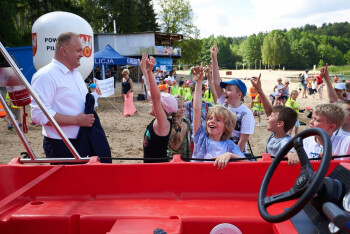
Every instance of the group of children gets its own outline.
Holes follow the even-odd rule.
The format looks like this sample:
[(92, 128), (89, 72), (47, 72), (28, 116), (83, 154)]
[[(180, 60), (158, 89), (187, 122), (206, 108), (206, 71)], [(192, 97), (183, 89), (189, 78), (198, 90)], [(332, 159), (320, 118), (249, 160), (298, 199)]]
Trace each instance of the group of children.
[[(243, 103), (243, 99), (247, 92), (247, 87), (241, 80), (235, 79), (225, 82), (221, 82), (217, 58), (217, 47), (215, 42), (211, 50), (212, 66), (203, 69), (203, 65), (194, 67), (192, 71), (195, 80), (194, 85), (191, 115), (189, 119), (184, 117), (187, 116), (186, 103), (182, 95), (171, 96), (173, 95), (160, 91), (153, 76), (152, 70), (156, 60), (143, 54), (142, 59), (139, 63), (144, 76), (147, 89), (150, 90), (151, 108), (150, 114), (155, 117), (147, 127), (144, 136), (144, 156), (145, 162), (159, 162), (168, 161), (167, 157), (176, 154), (180, 154), (189, 160), (208, 159), (215, 159), (214, 166), (220, 169), (225, 168), (231, 158), (246, 158), (248, 152), (246, 147), (249, 137), (254, 131), (255, 121), (253, 112)], [(286, 143), (290, 141), (291, 137), (288, 133), (296, 126), (298, 115), (299, 106), (296, 101), (299, 92), (292, 91), (291, 97), (284, 99), (286, 105), (278, 105), (272, 106), (262, 90), (260, 76), (251, 78), (252, 84), (256, 91), (255, 99), (260, 100), (261, 105), (252, 107), (259, 108), (259, 112), (263, 109), (268, 117), (267, 129), (271, 134), (267, 142), (265, 152), (275, 157)], [(350, 136), (345, 136), (344, 132), (350, 132), (349, 112), (350, 106), (345, 101), (342, 108), (334, 104), (328, 104), (318, 105), (314, 111), (313, 118), (310, 123), (310, 127), (321, 127), (332, 137), (333, 153), (339, 155), (345, 155), (350, 153)], [(310, 137), (305, 140), (304, 148), (310, 158), (321, 154), (318, 149), (322, 149), (322, 144), (317, 137)], [(203, 113), (205, 98), (203, 87), (204, 72), (209, 78), (209, 85), (213, 95), (215, 106), (208, 108), (207, 112)], [(298, 158), (292, 149), (286, 156), (291, 164), (297, 163)], [(278, 92), (285, 91), (288, 83), (280, 87), (276, 87)], [(338, 129), (342, 129), (342, 133), (335, 137), (331, 135)], [(320, 72), (324, 80), (328, 73), (327, 69)], [(194, 149), (190, 150), (191, 141), (193, 141)]]

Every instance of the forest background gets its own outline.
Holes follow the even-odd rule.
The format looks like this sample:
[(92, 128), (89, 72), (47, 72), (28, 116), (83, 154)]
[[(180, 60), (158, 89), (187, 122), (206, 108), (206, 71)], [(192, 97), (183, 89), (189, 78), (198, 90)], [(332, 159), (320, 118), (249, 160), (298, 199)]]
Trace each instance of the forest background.
[[(325, 22), (319, 27), (307, 24), (298, 28), (284, 29), (279, 29), (268, 32), (260, 32), (242, 37), (210, 36), (206, 38), (200, 38), (198, 29), (193, 23), (194, 16), (189, 0), (60, 0), (0, 0), (0, 14), (2, 18), (0, 26), (0, 41), (5, 47), (31, 46), (31, 28), (36, 19), (45, 14), (54, 11), (65, 11), (79, 15), (89, 23), (93, 29), (94, 33), (113, 33), (113, 20), (116, 20), (118, 33), (130, 33), (135, 32), (158, 31), (169, 33), (178, 33), (184, 35), (184, 39), (169, 46), (181, 47), (182, 57), (174, 62), (178, 64), (198, 64), (203, 61), (205, 65), (211, 62), (210, 49), (216, 39), (219, 48), (218, 59), (221, 68), (234, 69), (257, 69), (261, 68), (276, 69), (299, 69), (312, 68), (314, 64), (320, 67), (326, 63), (337, 66), (350, 65), (350, 22), (330, 23)], [(156, 11), (154, 5), (157, 5)]]

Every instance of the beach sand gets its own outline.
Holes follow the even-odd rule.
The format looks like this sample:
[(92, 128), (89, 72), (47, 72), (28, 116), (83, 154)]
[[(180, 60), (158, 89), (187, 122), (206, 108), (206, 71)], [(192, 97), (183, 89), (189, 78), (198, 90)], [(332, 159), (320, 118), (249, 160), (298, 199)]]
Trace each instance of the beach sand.
[[(143, 158), (143, 153), (142, 148), (144, 130), (153, 117), (148, 114), (150, 106), (148, 101), (136, 101), (137, 93), (141, 93), (141, 84), (135, 84), (134, 93), (134, 102), (137, 112), (133, 117), (123, 117), (123, 102), (120, 93), (120, 87), (117, 86), (116, 93), (113, 97), (105, 98), (100, 98), (98, 101), (99, 105), (98, 112), (101, 122), (106, 134), (111, 147), (112, 157), (121, 158)], [(239, 78), (257, 76), (261, 73), (262, 84), (264, 92), (268, 96), (272, 91), (278, 77), (284, 78), (296, 76), (303, 71), (279, 71), (257, 70), (241, 70), (237, 71), (233, 70), (231, 75), (226, 75), (226, 71), (220, 71), (222, 79)], [(26, 151), (16, 132), (7, 130), (7, 125), (4, 119), (0, 119), (0, 146), (1, 150), (0, 163), (8, 163), (13, 157), (22, 157), (20, 153)], [(26, 106), (26, 111), (29, 115), (27, 118), (28, 132), (25, 136), (37, 158), (45, 157), (42, 146), (42, 141), (41, 126), (32, 126), (30, 117), (30, 107)], [(266, 130), (266, 115), (262, 115), (262, 127), (255, 127), (254, 134), (250, 137), (250, 141), (255, 157), (264, 152), (267, 140), (271, 133)], [(323, 99), (320, 99), (317, 94), (314, 98), (310, 96), (306, 99), (302, 99), (300, 94), (297, 100), (302, 109), (309, 107), (314, 107), (318, 104), (329, 102), (328, 101), (326, 88), (323, 92)], [(310, 119), (306, 118), (307, 110), (303, 113), (299, 114), (299, 119), (307, 124), (306, 126), (300, 126), (299, 130), (301, 131), (307, 128)], [(139, 163), (143, 161), (114, 160), (113, 163)], [(250, 97), (248, 93), (245, 99), (245, 104), (250, 107)], [(297, 83), (290, 83), (290, 91), (297, 88)], [(177, 71), (179, 78), (183, 74), (188, 74), (188, 71)], [(244, 80), (249, 91), (251, 85), (250, 81)]]

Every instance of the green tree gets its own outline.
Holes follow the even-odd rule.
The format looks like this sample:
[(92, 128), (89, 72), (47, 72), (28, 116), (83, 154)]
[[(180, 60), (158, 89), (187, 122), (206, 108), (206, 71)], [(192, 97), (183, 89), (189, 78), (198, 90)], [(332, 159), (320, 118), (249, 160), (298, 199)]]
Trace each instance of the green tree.
[(220, 67), (227, 68), (233, 68), (236, 61), (235, 62), (234, 56), (230, 48), (229, 39), (224, 36), (219, 36), (216, 38), (218, 49), (218, 65), (219, 63)]
[(138, 12), (139, 16), (138, 27), (138, 31), (142, 32), (149, 31), (159, 31), (159, 27), (157, 21), (156, 23), (156, 18), (157, 14), (154, 11), (153, 5), (151, 0), (140, 0), (138, 3)]
[(350, 65), (350, 50), (348, 51), (347, 52), (344, 56), (344, 58), (346, 62), (346, 64)]
[(17, 15), (16, 2), (14, 1), (0, 1), (0, 15), (2, 16), (2, 20), (0, 26), (0, 41), (4, 46), (8, 46), (10, 47), (15, 46), (19, 44), (21, 39), (19, 32), (19, 30), (16, 23), (16, 13)]
[(329, 64), (330, 65), (342, 65), (346, 62), (345, 61), (344, 57), (340, 50), (336, 49), (338, 48), (333, 47), (329, 44), (320, 44), (317, 48), (320, 58), (320, 60), (322, 60)]
[(262, 54), (262, 58), (263, 64), (268, 64), (272, 66), (273, 69), (276, 65), (280, 65), (285, 64), (288, 60), (290, 53), (290, 47), (285, 35), (282, 31), (278, 30), (273, 30), (265, 37), (263, 41)]
[(302, 36), (301, 35), (301, 30), (296, 28), (291, 28), (286, 34), (287, 39), (289, 42), (289, 44), (292, 44), (294, 41), (299, 40), (300, 40)]
[(158, 0), (158, 4), (161, 9), (159, 15), (159, 19), (161, 28), (163, 32), (170, 33), (180, 33), (184, 35), (184, 38), (198, 38), (199, 34), (199, 30), (197, 28), (193, 23), (193, 12), (189, 0)]
[(290, 46), (291, 50), (291, 57), (289, 65), (293, 68), (303, 69), (311, 67), (318, 62), (317, 54), (317, 50), (315, 42), (314, 43), (306, 33), (300, 40), (294, 40)]
[(177, 63), (186, 64), (196, 64), (200, 57), (200, 55), (202, 47), (202, 40), (198, 39), (186, 39), (175, 43), (175, 46), (177, 46), (181, 48), (181, 59), (178, 60)]
[(83, 12), (81, 16), (90, 24), (92, 28), (95, 33), (99, 33), (106, 32), (107, 24), (108, 20), (111, 20), (105, 17), (108, 16), (109, 7), (106, 7), (107, 1), (105, 0), (86, 0), (84, 1), (83, 2)]
[(250, 67), (254, 67), (255, 68), (256, 61), (260, 61), (261, 57), (261, 52), (262, 40), (254, 34), (250, 36), (242, 43), (242, 48), (243, 60), (244, 62), (250, 64)]
[(203, 38), (202, 41), (202, 47), (199, 56), (199, 60), (197, 62), (198, 65), (201, 62), (203, 62), (203, 64), (210, 64), (211, 62), (211, 55), (210, 48), (213, 46), (215, 38), (213, 35), (212, 35), (207, 38)]

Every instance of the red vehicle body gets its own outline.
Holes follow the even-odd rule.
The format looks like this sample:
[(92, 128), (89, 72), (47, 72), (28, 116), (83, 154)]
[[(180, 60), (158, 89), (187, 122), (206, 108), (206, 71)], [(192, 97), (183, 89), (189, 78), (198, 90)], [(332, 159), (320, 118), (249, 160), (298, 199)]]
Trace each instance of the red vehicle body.
[[(209, 233), (217, 225), (221, 223), (229, 223), (235, 225), (244, 233), (298, 233), (289, 220), (281, 223), (271, 224), (262, 219), (257, 208), (257, 198), (261, 182), (271, 161), (268, 156), (257, 162), (238, 162), (230, 163), (224, 170), (219, 170), (210, 163), (181, 162), (178, 158), (169, 163), (143, 164), (118, 164), (108, 165), (99, 163), (96, 158), (84, 165), (22, 165), (17, 157), (8, 164), (0, 166), (1, 185), (0, 190), (0, 233), (87, 233), (153, 233), (154, 229), (161, 228), (167, 233)], [(300, 170), (300, 166), (288, 166), (286, 162), (282, 162), (278, 167), (269, 185), (268, 190), (269, 195), (283, 192), (289, 189), (293, 184)], [(272, 206), (269, 213), (279, 213), (294, 202), (290, 201)], [(328, 172), (332, 172), (341, 160), (331, 161)], [(315, 171), (320, 162), (311, 162)], [(350, 170), (350, 165), (344, 161), (343, 165)]]

